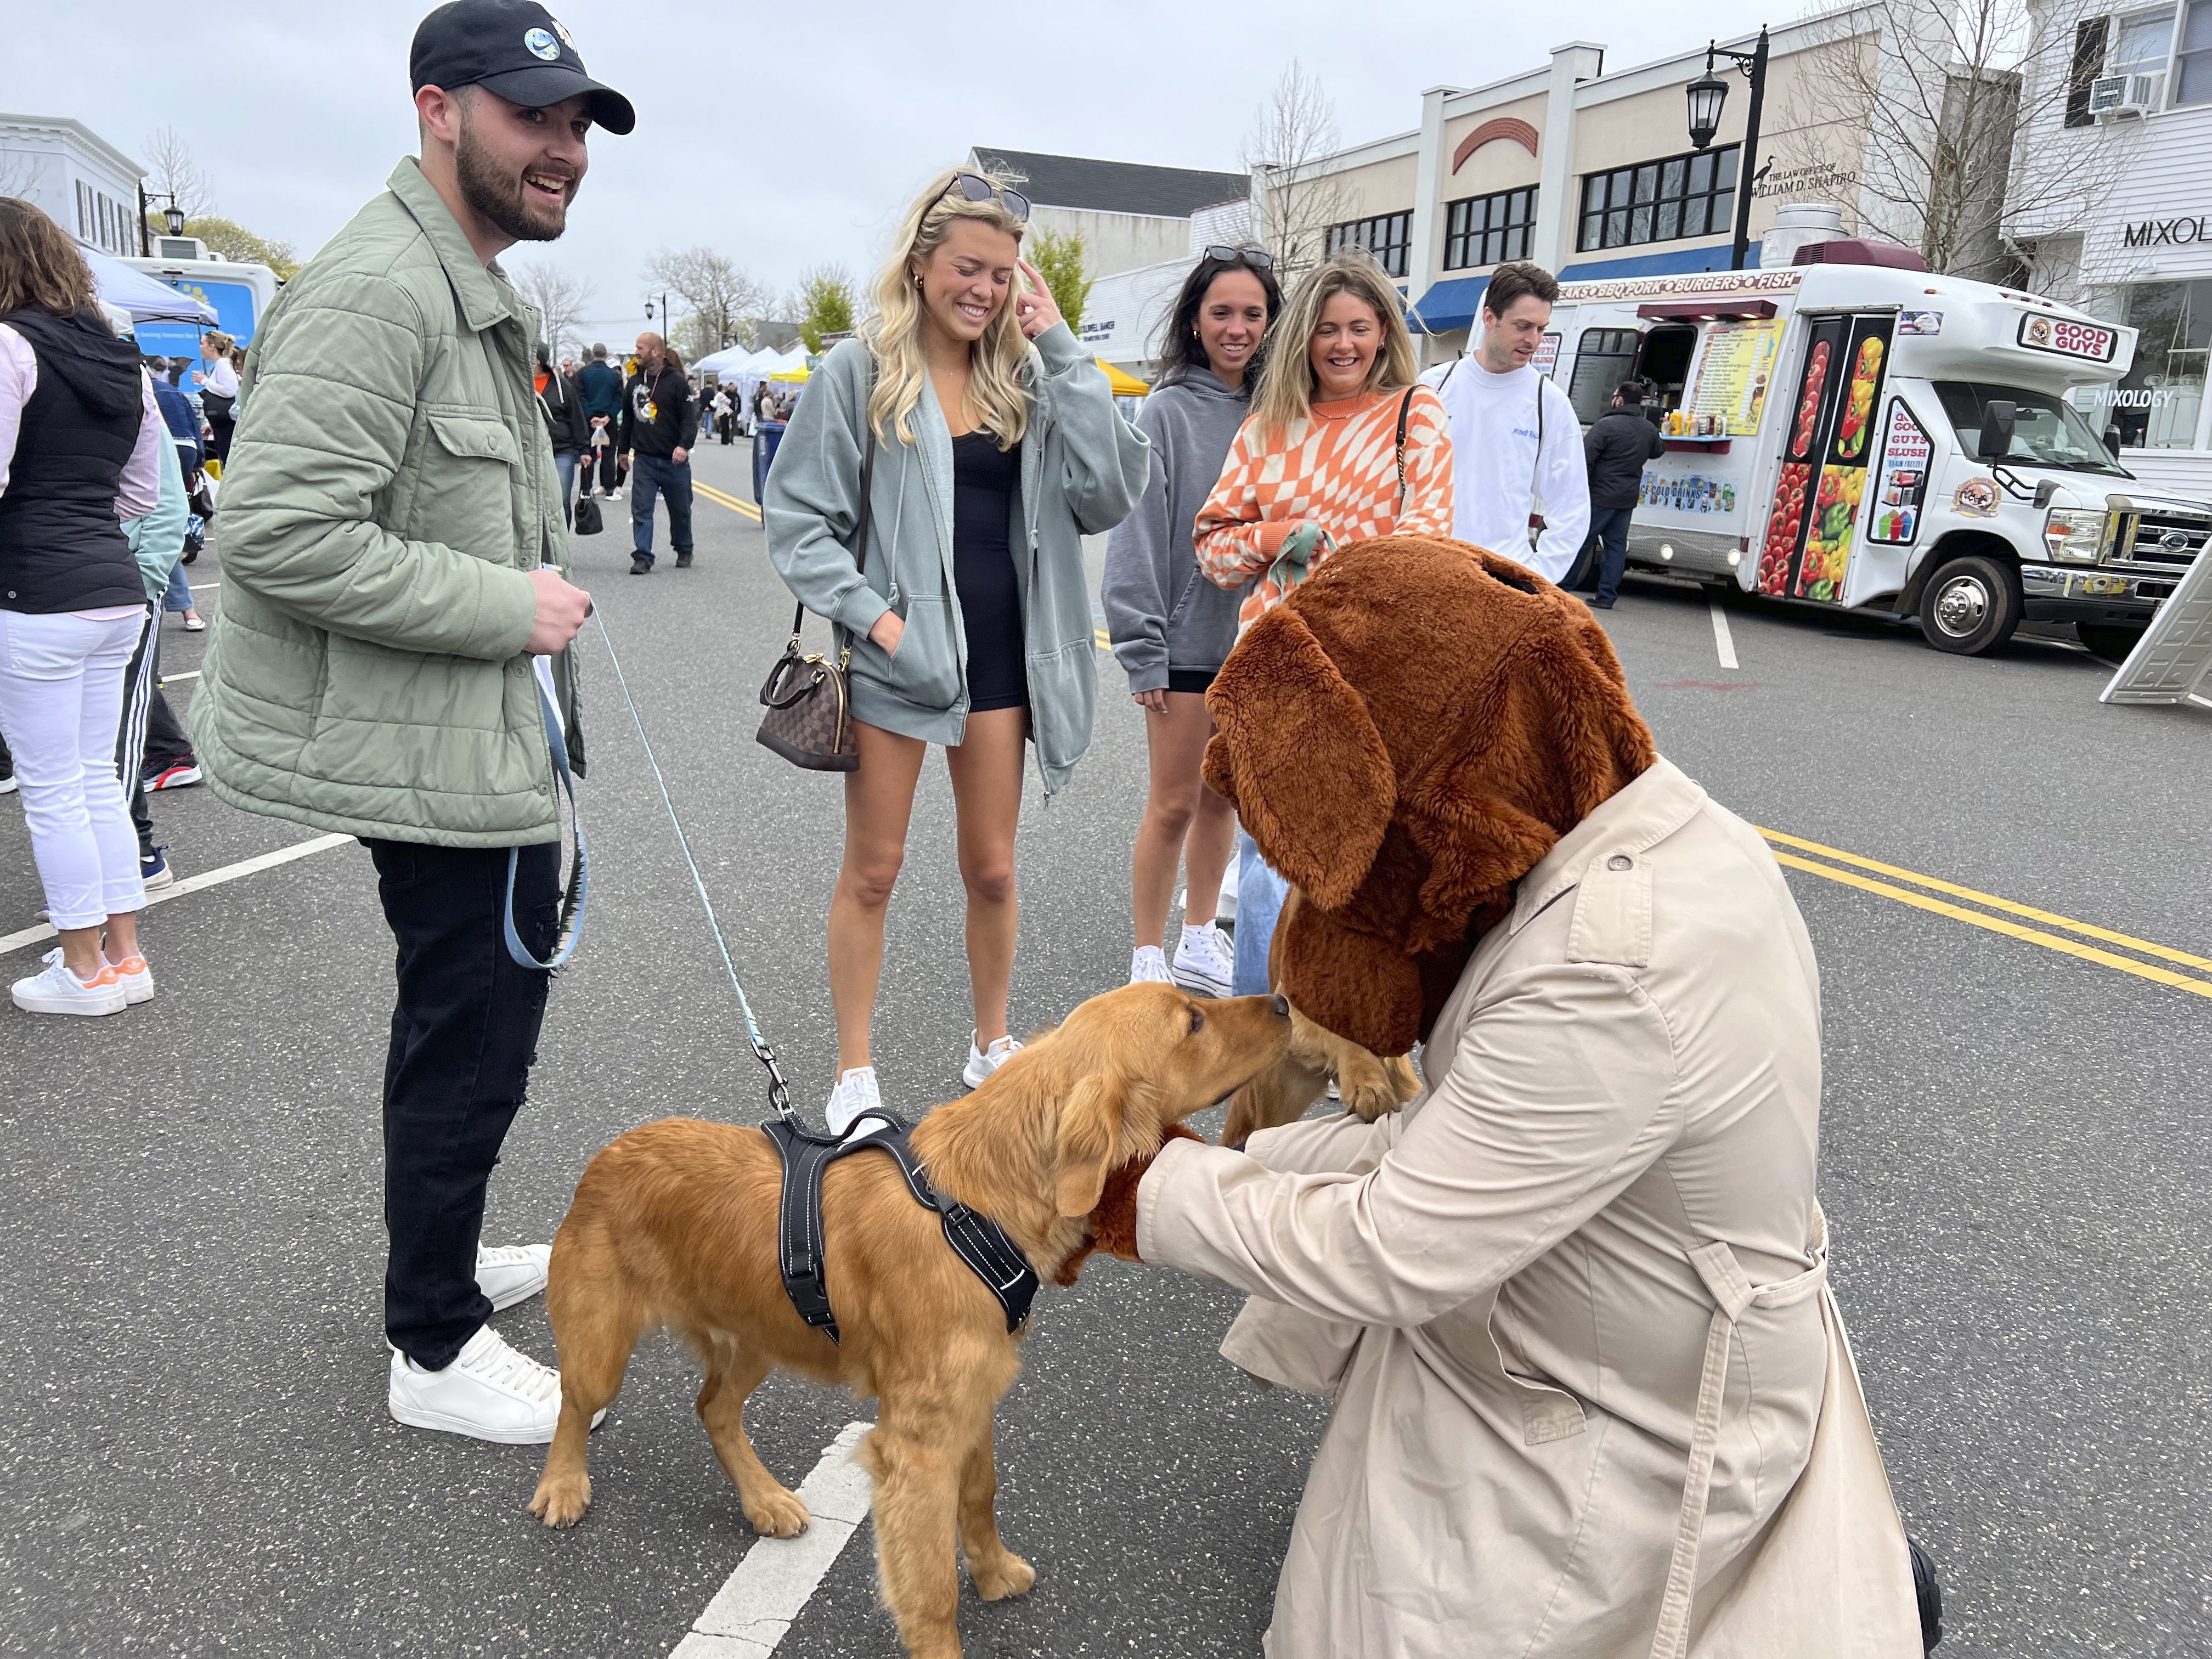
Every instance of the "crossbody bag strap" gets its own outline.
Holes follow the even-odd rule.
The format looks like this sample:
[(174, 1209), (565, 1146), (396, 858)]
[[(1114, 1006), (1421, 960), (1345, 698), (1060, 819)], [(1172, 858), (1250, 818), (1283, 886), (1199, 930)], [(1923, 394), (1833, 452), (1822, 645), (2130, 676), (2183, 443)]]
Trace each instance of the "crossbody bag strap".
[[(861, 479), (861, 500), (858, 521), (857, 570), (865, 576), (871, 530), (872, 496), (872, 477), (877, 451), (877, 441), (872, 422), (866, 424), (866, 441)], [(804, 601), (795, 604), (793, 642), (795, 647), (800, 635), (805, 614)], [(839, 659), (841, 667), (849, 657), (849, 643)]]
[(1406, 453), (1411, 400), (1415, 388), (1409, 386), (1404, 394), (1397, 418), (1395, 437), (1395, 461), (1398, 491), (1397, 501), (1398, 510), (1402, 513), (1406, 491)]

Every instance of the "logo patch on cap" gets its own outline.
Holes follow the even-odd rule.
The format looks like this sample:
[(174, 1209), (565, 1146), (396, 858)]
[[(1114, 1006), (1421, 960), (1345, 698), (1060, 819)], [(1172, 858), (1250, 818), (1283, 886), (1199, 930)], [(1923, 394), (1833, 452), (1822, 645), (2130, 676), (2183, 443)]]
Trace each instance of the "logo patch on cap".
[(578, 50), (572, 36), (562, 23), (556, 20), (551, 20), (551, 27), (553, 31), (562, 43), (573, 50)]
[(523, 37), (525, 47), (539, 59), (550, 62), (557, 60), (561, 54), (561, 46), (551, 33), (542, 27), (532, 27)]

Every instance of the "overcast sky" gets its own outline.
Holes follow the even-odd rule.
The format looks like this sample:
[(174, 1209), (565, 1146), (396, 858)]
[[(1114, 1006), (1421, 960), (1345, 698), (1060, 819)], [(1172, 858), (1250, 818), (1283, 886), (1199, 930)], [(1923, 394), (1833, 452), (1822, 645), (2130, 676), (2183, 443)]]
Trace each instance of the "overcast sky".
[[(656, 248), (713, 244), (779, 293), (813, 262), (840, 259), (865, 278), (879, 259), (895, 215), (927, 176), (974, 144), (1231, 170), (1257, 108), (1294, 56), (1322, 76), (1346, 143), (1416, 127), (1425, 85), (1477, 85), (1534, 68), (1569, 38), (1604, 44), (1613, 70), (1698, 45), (1684, 30), (1729, 33), (1790, 21), (1802, 3), (1764, 10), (1745, 0), (1709, 0), (1694, 9), (1599, 0), (1564, 6), (1436, 0), (1215, 4), (1163, 0), (972, 7), (859, 2), (731, 5), (690, 0), (573, 0), (555, 6), (594, 76), (631, 98), (640, 118), (632, 136), (592, 135), (590, 169), (561, 241), (507, 256), (557, 259), (594, 286), (588, 332), (627, 339), (642, 325), (642, 264)], [(376, 0), (281, 5), (251, 0), (203, 13), (146, 0), (105, 0), (98, 8), (33, 4), (12, 27), (0, 69), (0, 109), (76, 118), (139, 161), (155, 129), (175, 127), (215, 181), (218, 211), (307, 254), (343, 223), (416, 143), (407, 78), (408, 42), (426, 4)]]

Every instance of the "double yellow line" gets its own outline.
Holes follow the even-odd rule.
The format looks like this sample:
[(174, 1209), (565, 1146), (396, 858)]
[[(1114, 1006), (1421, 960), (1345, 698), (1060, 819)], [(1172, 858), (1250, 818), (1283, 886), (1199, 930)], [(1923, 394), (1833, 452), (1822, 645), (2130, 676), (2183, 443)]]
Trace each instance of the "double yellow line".
[[(2212, 959), (2145, 940), (1771, 830), (1760, 829), (1781, 865), (2208, 999), (2212, 999)], [(2202, 971), (2190, 975), (2160, 964), (2167, 963)], [(2101, 945), (2115, 946), (2136, 955), (2123, 955)]]
[(763, 522), (760, 510), (751, 503), (695, 479), (693, 487), (696, 492), (715, 502), (736, 512), (757, 524)]

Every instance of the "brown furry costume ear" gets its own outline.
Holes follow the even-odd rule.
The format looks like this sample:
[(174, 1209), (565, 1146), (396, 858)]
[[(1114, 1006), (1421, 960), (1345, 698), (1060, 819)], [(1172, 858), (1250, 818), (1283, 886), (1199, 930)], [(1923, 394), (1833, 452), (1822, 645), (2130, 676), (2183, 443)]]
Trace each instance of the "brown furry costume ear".
[[(1063, 1263), (1055, 1279), (1062, 1286), (1076, 1284), (1083, 1262), (1096, 1250), (1103, 1250), (1123, 1260), (1138, 1261), (1136, 1230), (1137, 1188), (1157, 1153), (1129, 1161), (1115, 1170), (1107, 1178), (1090, 1218), (1091, 1239)], [(1203, 1139), (1180, 1123), (1167, 1125), (1163, 1133), (1163, 1143), (1174, 1139)]]
[(1326, 907), (1347, 902), (1378, 852), (1395, 805), (1396, 788), (1391, 758), (1364, 702), (1298, 615), (1281, 605), (1254, 623), (1220, 672), (1207, 696), (1218, 730), (1205, 753), (1207, 784), (1237, 805), (1240, 819), (1265, 848), (1276, 869)]

